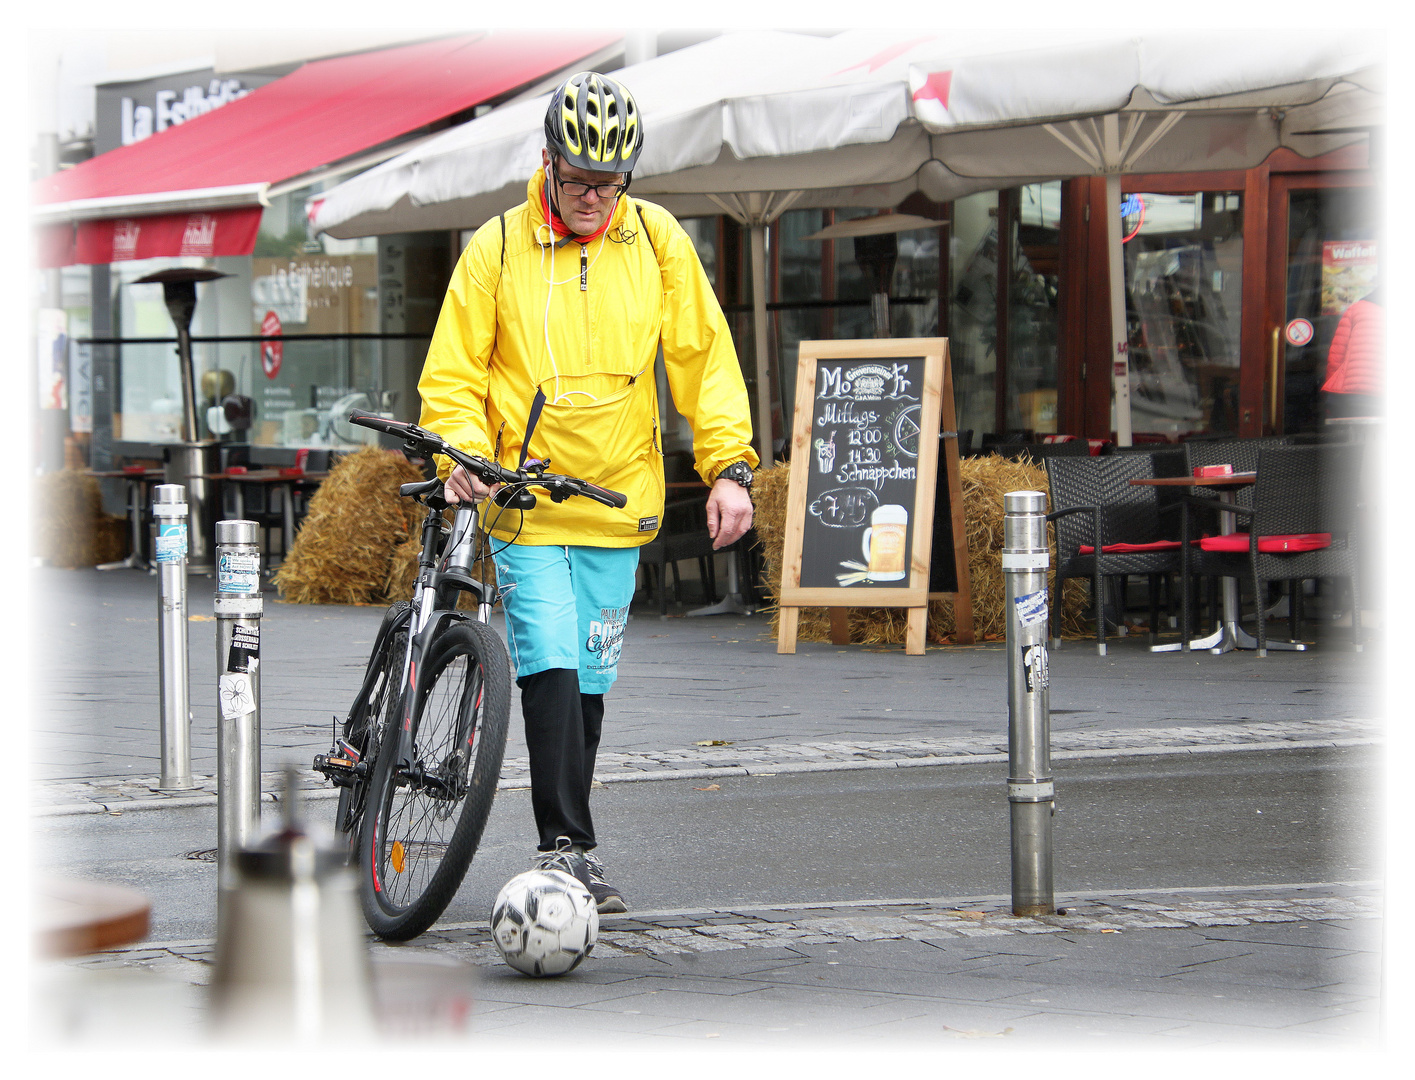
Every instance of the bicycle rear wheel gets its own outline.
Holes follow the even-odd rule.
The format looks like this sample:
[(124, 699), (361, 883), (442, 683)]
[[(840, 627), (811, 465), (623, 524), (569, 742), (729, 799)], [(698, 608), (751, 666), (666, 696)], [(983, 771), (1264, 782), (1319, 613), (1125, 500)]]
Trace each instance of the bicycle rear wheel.
[(377, 672), (373, 682), (360, 690), (367, 695), (351, 712), (343, 734), (345, 740), (358, 755), (364, 768), (361, 776), (340, 789), (335, 820), (336, 831), (346, 839), (350, 861), (357, 854), (359, 829), (378, 754), (382, 733), (389, 729), (389, 719), (398, 712), (403, 664), (406, 660), (407, 638), (406, 628), (411, 606), (406, 600), (391, 606), (385, 614), (367, 670)]
[(454, 624), (432, 641), (411, 712), (411, 760), (400, 769), (396, 725), (387, 726), (364, 815), (359, 844), (360, 894), (366, 921), (384, 939), (407, 940), (426, 930), (445, 909), (461, 883), (482, 836), (496, 790), (505, 748), (510, 699), (509, 661), (502, 641), (484, 624), (469, 621)]

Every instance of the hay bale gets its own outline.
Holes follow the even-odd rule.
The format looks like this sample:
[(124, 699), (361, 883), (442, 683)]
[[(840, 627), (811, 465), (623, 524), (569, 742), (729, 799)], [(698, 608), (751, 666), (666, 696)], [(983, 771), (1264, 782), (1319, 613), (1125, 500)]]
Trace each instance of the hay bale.
[(127, 518), (104, 513), (99, 481), (77, 469), (67, 468), (38, 477), (33, 488), (33, 553), (46, 559), (52, 566), (64, 568), (88, 567), (125, 558), (130, 550)]
[[(1005, 635), (1005, 585), (1000, 559), (1003, 540), (1003, 494), (1016, 490), (1050, 491), (1044, 469), (1027, 458), (1016, 461), (990, 455), (960, 460), (960, 465), (975, 635), (979, 641), (1002, 640)], [(753, 485), (754, 524), (763, 546), (764, 582), (771, 599), (772, 629), (778, 630), (789, 463), (760, 471)], [(904, 645), (907, 628), (907, 608), (850, 608), (848, 618), (852, 643)], [(1062, 634), (1069, 639), (1088, 636), (1081, 614), (1089, 595), (1082, 580), (1067, 581), (1062, 600)], [(950, 644), (955, 629), (952, 600), (930, 601), (926, 636), (932, 644)], [(826, 608), (801, 608), (797, 640), (830, 642), (829, 614)], [(1048, 582), (1055, 597), (1054, 572)]]
[(415, 533), (421, 521), (421, 506), (398, 495), (399, 485), (422, 480), (422, 473), (398, 452), (367, 447), (339, 459), (310, 502), (309, 511), (296, 536), (290, 552), (273, 578), (283, 602), (311, 604), (387, 604), (395, 549)]

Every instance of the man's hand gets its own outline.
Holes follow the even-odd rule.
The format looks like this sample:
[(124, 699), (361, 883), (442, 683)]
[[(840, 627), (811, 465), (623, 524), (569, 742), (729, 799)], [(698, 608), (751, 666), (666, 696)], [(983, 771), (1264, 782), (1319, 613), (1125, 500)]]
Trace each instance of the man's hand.
[(455, 505), (465, 501), (477, 503), (493, 493), (496, 487), (489, 487), (478, 478), (459, 465), (455, 467), (445, 483), (445, 496), (448, 502)]
[(706, 518), (709, 535), (714, 540), (713, 549), (718, 550), (728, 546), (743, 536), (751, 526), (753, 518), (753, 507), (749, 492), (731, 479), (718, 479), (712, 487), (706, 505)]

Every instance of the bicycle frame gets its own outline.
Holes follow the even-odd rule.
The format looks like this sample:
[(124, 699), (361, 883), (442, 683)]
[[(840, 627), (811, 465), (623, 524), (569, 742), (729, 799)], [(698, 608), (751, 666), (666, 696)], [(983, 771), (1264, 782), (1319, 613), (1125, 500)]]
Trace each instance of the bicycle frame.
[[(412, 777), (414, 766), (411, 727), (415, 708), (428, 687), (413, 678), (434, 641), (449, 622), (466, 621), (472, 616), (455, 608), (457, 594), (463, 590), (477, 595), (477, 620), (488, 624), (497, 589), (470, 576), (471, 563), (483, 539), (476, 511), (471, 505), (459, 506), (450, 533), (442, 513), (447, 507), (440, 480), (411, 486), (405, 493), (418, 498), (429, 508), (423, 524), (417, 577), (410, 606), (380, 628), (371, 656), (378, 657), (391, 637), (405, 628), (409, 631), (399, 667), (400, 685), (387, 691), (397, 695), (397, 716), (401, 717), (396, 743), (388, 741), (388, 731), (378, 736), (385, 744), (378, 752), (396, 752), (398, 773), (426, 784), (427, 777)], [(369, 778), (367, 760), (354, 760), (351, 746), (340, 759), (320, 754), (314, 764), (331, 779), (353, 775)], [(368, 710), (383, 665), (371, 663), (344, 723), (345, 731), (355, 730), (362, 710)], [(352, 830), (362, 812), (361, 806), (351, 811), (351, 820), (338, 823)], [(379, 717), (364, 718), (372, 726)]]
[[(460, 506), (439, 568), (439, 549), (446, 523), (441, 512), (449, 505), (442, 496), (440, 481), (435, 490), (427, 492), (423, 501), (430, 508), (422, 527), (422, 545), (410, 616), (411, 620), (402, 671), (399, 714), (401, 718), (396, 745), (397, 773), (409, 776), (414, 768), (412, 740), (412, 721), (418, 701), (428, 688), (418, 677), (432, 642), (449, 622), (469, 620), (470, 616), (465, 612), (437, 606), (439, 588), (445, 579), (456, 583), (457, 588), (474, 592), (478, 599), (478, 621), (488, 622), (496, 587), (471, 578), (469, 574), (456, 572), (460, 567), (448, 566), (454, 551), (462, 548), (459, 539), (470, 542), (470, 551), (474, 553), (480, 540), (480, 529), (475, 509)], [(460, 525), (464, 534), (470, 530), (470, 537), (459, 537), (456, 531)]]

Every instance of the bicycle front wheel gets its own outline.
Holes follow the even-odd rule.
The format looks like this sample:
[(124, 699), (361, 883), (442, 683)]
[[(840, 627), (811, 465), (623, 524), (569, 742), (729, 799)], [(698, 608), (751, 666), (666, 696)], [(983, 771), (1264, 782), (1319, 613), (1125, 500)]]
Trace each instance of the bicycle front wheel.
[(510, 699), (510, 670), (504, 645), (490, 628), (476, 621), (454, 624), (431, 643), (410, 711), (411, 754), (400, 761), (396, 725), (387, 727), (364, 815), (359, 850), (362, 907), (369, 926), (383, 939), (407, 940), (423, 932), (440, 916), (460, 885), (480, 841), (495, 794), (505, 748)]

